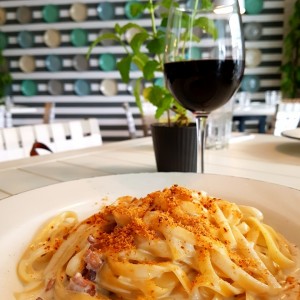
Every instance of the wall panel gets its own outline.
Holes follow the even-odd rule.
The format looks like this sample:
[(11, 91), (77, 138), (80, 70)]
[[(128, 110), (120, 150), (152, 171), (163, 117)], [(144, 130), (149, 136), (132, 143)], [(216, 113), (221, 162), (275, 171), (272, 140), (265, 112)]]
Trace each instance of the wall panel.
[[(127, 91), (127, 87), (121, 80), (117, 71), (104, 72), (99, 68), (98, 63), (99, 56), (104, 53), (111, 52), (118, 60), (123, 54), (123, 48), (118, 45), (97, 47), (93, 52), (88, 64), (88, 70), (82, 72), (75, 70), (73, 60), (76, 55), (86, 55), (88, 48), (88, 44), (95, 39), (101, 29), (111, 29), (118, 22), (123, 24), (129, 21), (123, 10), (127, 1), (117, 0), (110, 0), (115, 9), (115, 16), (113, 20), (100, 20), (97, 14), (97, 6), (102, 1), (90, 0), (81, 1), (87, 6), (88, 17), (82, 22), (77, 22), (72, 19), (70, 13), (70, 7), (76, 2), (69, 0), (46, 0), (42, 2), (38, 0), (12, 0), (8, 1), (0, 1), (0, 7), (6, 10), (6, 23), (0, 26), (0, 30), (8, 36), (8, 47), (3, 51), (9, 62), (9, 66), (14, 79), (12, 93), (14, 103), (37, 107), (37, 112), (29, 115), (19, 115), (14, 117), (14, 125), (18, 125), (39, 122), (43, 104), (47, 102), (56, 102), (56, 118), (62, 120), (88, 116), (95, 117), (99, 120), (104, 140), (115, 140), (127, 138), (128, 134), (126, 117), (121, 104), (126, 101), (130, 103), (136, 122), (138, 130), (138, 135), (142, 135), (141, 124), (138, 110), (135, 105), (133, 96)], [(264, 92), (269, 89), (279, 89), (280, 83), (280, 73), (279, 69), (282, 59), (282, 41), (284, 33), (285, 0), (263, 0), (263, 10), (256, 14), (250, 14), (246, 12), (243, 16), (244, 27), (252, 23), (261, 25), (262, 30), (259, 39), (252, 40), (246, 39), (246, 49), (251, 50), (255, 49), (261, 52), (261, 62), (255, 67), (250, 66), (246, 68), (245, 74), (248, 79), (254, 78), (259, 81), (259, 89), (252, 91), (252, 99), (258, 101), (264, 101)], [(54, 23), (46, 23), (43, 18), (42, 13), (44, 6), (50, 4), (55, 4), (59, 9), (59, 21)], [(57, 29), (62, 37), (60, 47), (50, 48), (45, 44), (44, 35), (50, 29)], [(118, 86), (118, 94), (110, 97), (103, 95), (100, 90), (100, 85), (104, 79), (111, 79), (116, 81)], [(72, 32), (76, 27), (86, 31), (88, 41), (86, 45), (78, 47), (73, 46), (71, 39)], [(17, 9), (21, 6), (27, 6), (32, 12), (32, 22), (21, 25), (16, 18)], [(57, 72), (49, 72), (46, 65), (46, 59), (50, 54), (59, 57), (62, 63), (62, 69)], [(32, 56), (35, 61), (36, 67), (33, 72), (25, 73), (20, 68), (20, 58), (27, 55)], [(85, 96), (76, 95), (74, 85), (77, 79), (83, 79), (90, 85), (91, 93)], [(18, 38), (21, 31), (30, 32), (34, 38), (33, 46), (25, 49), (19, 45)], [(38, 91), (35, 96), (26, 96), (22, 91), (22, 82), (29, 79), (36, 83)], [(54, 79), (62, 82), (64, 92), (60, 95), (49, 95), (48, 82)], [(150, 20), (146, 14), (136, 21), (145, 28), (150, 27)], [(136, 78), (140, 75), (138, 71), (133, 71), (131, 75), (132, 79)]]

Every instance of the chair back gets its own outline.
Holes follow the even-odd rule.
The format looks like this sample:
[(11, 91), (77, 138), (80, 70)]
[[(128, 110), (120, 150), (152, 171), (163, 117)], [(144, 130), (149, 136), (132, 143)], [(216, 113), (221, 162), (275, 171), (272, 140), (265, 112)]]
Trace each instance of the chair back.
[[(102, 138), (99, 125), (97, 119), (89, 118), (90, 119), (78, 120), (74, 120), (66, 122), (45, 124), (40, 124), (6, 128), (0, 128), (0, 161), (16, 159), (22, 158), (30, 156), (30, 152), (34, 143), (37, 142), (45, 144), (54, 152), (60, 152), (69, 150), (80, 149), (88, 147), (102, 145)], [(46, 151), (41, 151), (40, 155), (51, 153)]]
[(297, 100), (291, 101), (284, 101), (277, 104), (276, 109), (275, 118), (273, 128), (274, 126), (273, 134), (277, 136), (280, 136), (283, 131), (297, 128), (298, 125), (300, 120), (300, 101), (295, 101)]
[(125, 112), (128, 128), (130, 138), (134, 139), (135, 138), (137, 137), (135, 122), (133, 116), (133, 115), (128, 102), (124, 102), (122, 106), (123, 106)]
[[(157, 122), (157, 121), (154, 116), (156, 108), (150, 103), (148, 102), (144, 102), (143, 104), (142, 102), (143, 110), (143, 114), (141, 117), (142, 124), (141, 125), (142, 132), (142, 136), (150, 136), (151, 134), (151, 124)], [(128, 102), (124, 102), (122, 106), (125, 112), (127, 123), (129, 133), (129, 137), (133, 139), (139, 136), (130, 106)]]
[(39, 123), (49, 123), (54, 122), (55, 118), (55, 102), (45, 102), (43, 107), (35, 107), (19, 105), (14, 104), (13, 100), (11, 96), (7, 96), (5, 99), (5, 104), (2, 108), (0, 105), (0, 128), (7, 127), (11, 127), (16, 126), (16, 116), (21, 114), (22, 115), (30, 116), (37, 115), (37, 116), (42, 115), (42, 119), (37, 119)]

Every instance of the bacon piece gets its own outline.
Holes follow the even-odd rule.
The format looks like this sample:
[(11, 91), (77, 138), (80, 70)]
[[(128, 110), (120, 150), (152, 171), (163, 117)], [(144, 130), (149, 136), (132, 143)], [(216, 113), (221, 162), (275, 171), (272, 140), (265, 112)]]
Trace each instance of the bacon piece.
[(48, 281), (45, 291), (46, 291), (46, 292), (53, 288), (55, 281), (55, 279), (53, 278)]
[(89, 235), (87, 239), (88, 241), (91, 245), (95, 243), (96, 243), (96, 239), (92, 236), (94, 235)]
[(103, 264), (103, 261), (100, 254), (98, 252), (88, 249), (85, 255), (84, 260), (86, 263), (86, 267), (89, 271), (90, 270), (97, 272)]
[(92, 296), (95, 296), (96, 292), (96, 288), (94, 284), (90, 281), (82, 277), (81, 273), (78, 272), (71, 278), (69, 283), (68, 288), (73, 291), (81, 292), (86, 293)]
[(82, 275), (84, 278), (93, 282), (95, 282), (97, 273), (96, 272), (92, 270), (88, 270), (86, 267), (82, 272)]
[(93, 251), (96, 250), (100, 249), (99, 248), (98, 244), (100, 243), (97, 241), (98, 240), (94, 238), (93, 235), (89, 235), (87, 239), (90, 245), (89, 249)]

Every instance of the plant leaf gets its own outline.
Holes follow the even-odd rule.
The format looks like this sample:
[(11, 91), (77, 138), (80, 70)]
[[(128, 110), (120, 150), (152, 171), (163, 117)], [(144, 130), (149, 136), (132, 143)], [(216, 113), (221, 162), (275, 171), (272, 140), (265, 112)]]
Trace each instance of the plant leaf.
[(143, 70), (145, 66), (149, 59), (149, 58), (146, 54), (139, 52), (140, 53), (135, 53), (132, 57), (132, 62), (134, 62), (139, 69), (142, 70)]
[(146, 47), (151, 54), (162, 54), (164, 52), (165, 44), (165, 39), (163, 35), (154, 38), (147, 43)]
[(140, 49), (144, 42), (149, 38), (149, 34), (146, 32), (141, 32), (136, 34), (135, 34), (131, 41), (130, 40), (130, 45), (134, 53), (139, 53), (140, 51)]
[(212, 9), (213, 5), (212, 6), (212, 1), (210, 0), (202, 0), (202, 8), (205, 9)]
[(218, 37), (218, 32), (216, 27), (213, 21), (205, 17), (201, 17), (195, 20), (193, 25), (199, 27), (209, 34), (215, 39)]
[(163, 96), (164, 92), (163, 89), (158, 86), (151, 86), (144, 89), (143, 94), (144, 98), (153, 104), (153, 105), (158, 106), (160, 105), (160, 100)]
[(161, 105), (158, 107), (157, 108), (155, 116), (155, 118), (159, 119), (165, 112), (169, 110), (172, 105), (173, 101), (173, 97), (169, 94), (164, 94), (161, 100)]
[(173, 98), (163, 87), (157, 86), (152, 86), (144, 89), (143, 94), (145, 99), (147, 100), (155, 106), (157, 107), (155, 118), (160, 118), (163, 114), (165, 112), (170, 109), (173, 103)]
[(117, 63), (117, 67), (121, 75), (122, 80), (124, 83), (128, 83), (130, 79), (130, 67), (132, 59), (132, 55), (128, 55), (124, 57)]
[(161, 6), (165, 8), (170, 9), (173, 4), (174, 7), (178, 7), (179, 5), (178, 3), (172, 0), (162, 0), (160, 3)]
[(168, 18), (167, 17), (163, 17), (161, 20), (160, 27), (162, 28), (166, 28), (168, 23)]
[(140, 95), (141, 93), (141, 83), (143, 79), (144, 78), (138, 78), (135, 83), (134, 89), (133, 92), (137, 106), (139, 109), (141, 114), (143, 114), (143, 109)]
[(114, 27), (114, 30), (116, 34), (121, 35), (121, 25), (120, 27), (119, 23), (116, 23)]
[(155, 60), (149, 60), (145, 65), (143, 69), (143, 73), (144, 77), (146, 80), (150, 80), (154, 78), (155, 72), (158, 71), (158, 67), (160, 66), (159, 62), (158, 62)]
[(136, 23), (135, 23), (129, 22), (131, 23), (128, 23), (121, 27), (119, 27), (118, 34), (121, 35), (125, 34), (127, 30), (134, 28), (138, 29), (139, 32), (147, 32), (145, 28), (142, 27)]
[(141, 2), (133, 1), (130, 4), (130, 12), (133, 18), (139, 17), (144, 11), (147, 6), (147, 3), (145, 4)]

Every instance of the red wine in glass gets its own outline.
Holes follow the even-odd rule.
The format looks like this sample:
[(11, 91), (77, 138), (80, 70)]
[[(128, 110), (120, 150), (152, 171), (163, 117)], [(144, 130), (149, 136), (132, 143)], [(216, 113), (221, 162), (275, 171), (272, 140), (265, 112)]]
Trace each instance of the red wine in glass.
[(170, 10), (168, 16), (168, 23), (166, 31), (166, 44), (164, 56), (164, 75), (168, 89), (182, 106), (193, 113), (196, 118), (198, 147), (197, 168), (198, 172), (204, 173), (204, 149), (206, 120), (210, 112), (220, 107), (229, 101), (238, 88), (243, 75), (245, 64), (245, 56), (242, 24), (238, 0), (225, 1), (215, 0), (202, 1), (198, 0), (192, 0), (192, 7), (182, 2), (173, 2), (173, 6)]
[(196, 60), (169, 62), (164, 64), (164, 74), (167, 87), (180, 104), (188, 110), (192, 112), (198, 112), (209, 113), (226, 103), (232, 96), (237, 89), (242, 78), (245, 64), (243, 60), (224, 59), (226, 60), (206, 59), (208, 60)]

